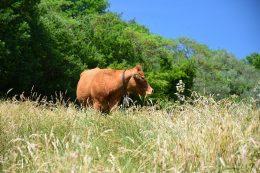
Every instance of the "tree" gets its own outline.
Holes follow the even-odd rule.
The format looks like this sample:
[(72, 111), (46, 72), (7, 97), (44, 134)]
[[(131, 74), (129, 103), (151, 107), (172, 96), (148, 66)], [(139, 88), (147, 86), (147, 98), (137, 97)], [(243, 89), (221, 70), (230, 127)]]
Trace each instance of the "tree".
[(260, 69), (260, 54), (256, 53), (254, 53), (248, 56), (246, 56), (246, 60), (249, 64), (253, 65), (256, 69)]
[(62, 11), (66, 12), (69, 16), (74, 17), (74, 18), (79, 16), (91, 14), (96, 14), (96, 13), (100, 14), (104, 14), (109, 5), (108, 1), (106, 0), (64, 0), (62, 5), (60, 5)]
[(18, 91), (23, 91), (27, 90), (32, 87), (33, 81), (37, 79), (40, 75), (37, 71), (39, 65), (39, 59), (33, 56), (34, 52), (32, 45), (35, 38), (34, 30), (39, 18), (37, 6), (40, 0), (33, 0), (29, 1), (25, 0), (21, 0), (17, 1), (0, 1), (0, 59), (1, 63), (0, 70), (0, 82), (1, 80), (0, 90), (5, 93), (9, 88), (14, 88)]
[(208, 54), (203, 54), (199, 53), (194, 54), (194, 59), (197, 65), (196, 77), (194, 81), (194, 90), (200, 93), (205, 94), (211, 94), (220, 99), (234, 94), (243, 97), (247, 97), (249, 92), (253, 89), (256, 83), (260, 78), (259, 72), (257, 71), (249, 65), (237, 59), (231, 54), (224, 50), (218, 50), (214, 51), (210, 50)]
[(247, 58), (248, 63), (239, 61), (232, 55), (226, 51), (220, 50), (210, 50), (206, 45), (200, 44), (190, 38), (166, 39), (152, 33), (144, 26), (139, 24), (134, 20), (126, 21), (122, 20), (120, 15), (107, 11), (108, 4), (107, 0), (22, 0), (12, 1), (2, 0), (0, 4), (0, 69), (1, 93), (6, 93), (10, 88), (14, 88), (13, 94), (29, 91), (34, 85), (34, 90), (43, 95), (49, 96), (58, 91), (67, 92), (68, 97), (75, 98), (75, 89), (81, 72), (85, 69), (98, 67), (103, 68), (107, 67), (125, 69), (138, 64), (143, 65), (146, 77), (156, 92), (152, 97), (153, 100), (168, 99), (176, 99), (176, 86), (180, 79), (185, 83), (184, 95), (189, 95), (191, 90), (209, 94), (219, 94), (219, 99), (234, 94), (242, 96), (251, 90), (259, 76), (259, 72), (247, 63), (259, 68), (259, 54), (253, 54)]

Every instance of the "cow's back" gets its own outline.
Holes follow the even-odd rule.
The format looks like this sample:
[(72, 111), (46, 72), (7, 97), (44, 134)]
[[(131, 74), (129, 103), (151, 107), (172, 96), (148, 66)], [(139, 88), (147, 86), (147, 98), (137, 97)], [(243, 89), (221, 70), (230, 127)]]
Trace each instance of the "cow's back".
[(95, 77), (100, 71), (99, 67), (94, 69), (88, 70), (83, 71), (80, 75), (80, 79), (77, 86), (77, 93), (76, 91), (78, 101), (81, 103), (86, 102), (91, 96), (91, 89), (93, 84), (93, 80)]

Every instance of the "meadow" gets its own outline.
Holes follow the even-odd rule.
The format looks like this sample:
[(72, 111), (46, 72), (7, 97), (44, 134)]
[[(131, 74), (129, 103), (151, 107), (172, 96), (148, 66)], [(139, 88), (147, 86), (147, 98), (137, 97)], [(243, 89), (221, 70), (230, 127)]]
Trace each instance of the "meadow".
[[(245, 57), (237, 57), (222, 45), (216, 50), (189, 37), (165, 38), (151, 31), (147, 26), (138, 23), (136, 19), (124, 20), (122, 14), (111, 11), (109, 0), (20, 0), (14, 1), (2, 0), (0, 4), (0, 129), (0, 173), (61, 172), (81, 173), (90, 172), (228, 172), (260, 172), (260, 53), (253, 53)], [(150, 98), (154, 103), (147, 101), (148, 106), (141, 107), (135, 104), (125, 109), (116, 109), (108, 115), (102, 115), (91, 108), (81, 108), (73, 102), (65, 101), (59, 96), (51, 98), (57, 91), (65, 93), (67, 98), (75, 99), (76, 85), (83, 70), (95, 68), (130, 69), (137, 64), (142, 65), (147, 80), (155, 92)], [(36, 91), (45, 97), (34, 95), (31, 91)], [(28, 99), (19, 93), (31, 95)], [(175, 102), (168, 102), (168, 100), (178, 100)], [(223, 31), (229, 30), (226, 26)], [(206, 97), (200, 95), (213, 95)]]
[(105, 116), (90, 108), (82, 109), (73, 103), (65, 103), (61, 101), (45, 101), (45, 99), (34, 101), (25, 97), (21, 102), (15, 99), (1, 100), (0, 105), (0, 172), (255, 172), (259, 172), (260, 168), (260, 111), (253, 102), (247, 101), (235, 102), (232, 97), (217, 101), (209, 97), (196, 96), (193, 100), (186, 101), (182, 104), (175, 103), (160, 109), (156, 106), (143, 107), (135, 106), (125, 109), (118, 109)]

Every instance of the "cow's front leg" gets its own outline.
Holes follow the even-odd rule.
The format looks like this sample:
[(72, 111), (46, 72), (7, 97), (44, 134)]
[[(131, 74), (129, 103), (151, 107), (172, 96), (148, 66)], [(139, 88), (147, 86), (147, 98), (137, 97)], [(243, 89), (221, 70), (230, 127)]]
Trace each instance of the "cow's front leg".
[(102, 106), (100, 102), (95, 100), (93, 104), (94, 109), (97, 109), (95, 110), (101, 111), (101, 108)]
[(111, 110), (116, 107), (114, 106), (117, 105), (118, 105), (119, 101), (113, 100), (111, 100), (108, 105), (109, 105), (109, 109)]
[(102, 103), (101, 111), (102, 113), (109, 114), (110, 110), (108, 103), (107, 102), (103, 104)]
[(95, 100), (93, 105), (94, 109), (95, 109), (102, 112), (103, 113), (104, 113), (108, 114), (110, 111), (108, 104), (105, 102), (106, 103), (102, 102), (102, 103), (99, 101)]

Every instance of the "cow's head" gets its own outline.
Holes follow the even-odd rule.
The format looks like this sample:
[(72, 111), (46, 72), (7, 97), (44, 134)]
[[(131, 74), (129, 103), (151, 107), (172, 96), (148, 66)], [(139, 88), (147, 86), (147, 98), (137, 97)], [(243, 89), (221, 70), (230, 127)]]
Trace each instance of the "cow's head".
[(146, 80), (144, 76), (144, 72), (142, 71), (142, 67), (139, 65), (138, 64), (135, 68), (137, 71), (131, 78), (128, 83), (127, 87), (127, 91), (131, 93), (134, 93), (138, 95), (144, 96), (151, 95), (153, 93), (153, 89)]

